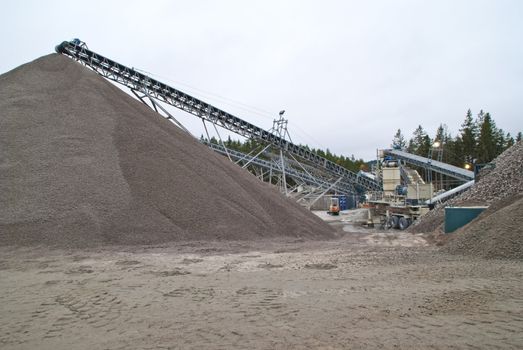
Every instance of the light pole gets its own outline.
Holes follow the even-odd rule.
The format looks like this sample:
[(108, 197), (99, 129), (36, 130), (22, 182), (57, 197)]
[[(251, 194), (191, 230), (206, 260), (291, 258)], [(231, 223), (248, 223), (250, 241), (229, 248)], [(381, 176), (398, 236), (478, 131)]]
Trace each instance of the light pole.
[[(434, 151), (436, 151), (436, 160), (440, 162), (442, 161), (443, 150), (441, 141), (435, 140), (431, 146), (429, 150), (429, 154), (428, 156), (429, 160), (429, 164), (432, 162), (433, 156)], [(439, 189), (443, 189), (443, 176), (444, 175), (440, 174), (440, 180)], [(432, 183), (432, 170), (429, 170), (429, 174), (428, 179), (429, 179), (429, 183)], [(435, 175), (435, 183), (438, 183), (438, 176), (436, 172)]]

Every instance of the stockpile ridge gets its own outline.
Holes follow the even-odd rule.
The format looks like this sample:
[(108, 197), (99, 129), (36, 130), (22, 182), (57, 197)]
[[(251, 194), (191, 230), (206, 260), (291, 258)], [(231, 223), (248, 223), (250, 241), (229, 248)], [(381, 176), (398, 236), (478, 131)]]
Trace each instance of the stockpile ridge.
[(65, 56), (50, 54), (0, 76), (0, 208), (0, 245), (46, 245), (64, 247), (151, 244), (183, 240), (241, 240), (276, 237), (299, 237), (315, 239), (333, 237), (333, 230), (320, 219), (223, 157), (218, 155), (95, 73)]
[(454, 253), (463, 253), (492, 258), (506, 258), (523, 259), (522, 241), (523, 237), (523, 228), (520, 222), (523, 215), (522, 199), (523, 193), (523, 143), (519, 141), (496, 158), (493, 162), (495, 168), (486, 168), (481, 171), (479, 181), (472, 186), (470, 190), (449, 201), (443, 206), (438, 207), (420, 219), (418, 223), (409, 228), (410, 232), (441, 234), (444, 221), (444, 206), (452, 206), (486, 205), (490, 207), (477, 218), (456, 232), (449, 235), (450, 240), (444, 250)]

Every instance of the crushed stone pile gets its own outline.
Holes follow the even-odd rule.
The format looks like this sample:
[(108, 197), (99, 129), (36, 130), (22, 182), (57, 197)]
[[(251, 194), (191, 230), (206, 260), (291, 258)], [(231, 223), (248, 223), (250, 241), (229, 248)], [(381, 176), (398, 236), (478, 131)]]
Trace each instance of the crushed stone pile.
[(444, 206), (490, 206), (519, 194), (523, 192), (523, 142), (519, 141), (496, 158), (493, 162), (496, 166), (492, 169), (485, 169), (480, 172), (480, 179), (469, 190), (446, 202), (443, 206), (439, 206), (424, 216), (407, 229), (413, 233), (431, 233), (435, 231), (442, 231), (444, 220)]
[(454, 232), (453, 238), (441, 249), (449, 253), (460, 254), (464, 253), (485, 258), (498, 258), (519, 260), (523, 260), (523, 228), (521, 224), (521, 218), (523, 214), (523, 195), (517, 195), (500, 201), (479, 216), (476, 220)]
[(275, 189), (206, 147), (95, 73), (65, 56), (50, 54), (0, 76), (0, 245), (40, 245), (78, 248), (105, 245), (128, 245), (151, 244), (185, 240), (245, 240), (276, 237), (295, 237), (321, 239), (334, 237), (333, 229), (310, 212), (283, 196)]
[(520, 141), (504, 152), (493, 161), (495, 168), (482, 170), (479, 180), (471, 189), (448, 202), (445, 206), (458, 206), (489, 205), (488, 209), (468, 224), (451, 234), (446, 235), (442, 234), (444, 221), (444, 206), (438, 207), (420, 219), (418, 224), (409, 228), (409, 232), (419, 232), (430, 233), (440, 243), (447, 243), (440, 249), (449, 253), (470, 255), (488, 258), (497, 258), (523, 260), (523, 227), (520, 222), (523, 215), (523, 143)]

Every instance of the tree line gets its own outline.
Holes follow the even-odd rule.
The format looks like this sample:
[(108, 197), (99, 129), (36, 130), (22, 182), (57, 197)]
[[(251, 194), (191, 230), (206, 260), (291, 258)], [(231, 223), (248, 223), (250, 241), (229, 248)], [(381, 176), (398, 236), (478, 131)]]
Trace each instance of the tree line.
[(516, 142), (522, 140), (522, 133), (518, 132), (515, 139), (510, 133), (505, 133), (502, 129), (497, 127), (495, 122), (490, 113), (481, 110), (474, 118), (472, 111), (469, 109), (466, 114), (458, 134), (453, 137), (445, 124), (440, 124), (436, 131), (435, 135), (432, 139), (420, 124), (407, 142), (400, 129), (398, 129), (392, 140), (391, 147), (395, 149), (403, 149), (410, 153), (426, 157), (431, 153), (434, 160), (434, 153), (441, 155), (443, 162), (457, 166), (462, 167), (466, 164), (472, 165), (473, 163), (482, 164), (490, 162), (505, 150), (510, 147)]

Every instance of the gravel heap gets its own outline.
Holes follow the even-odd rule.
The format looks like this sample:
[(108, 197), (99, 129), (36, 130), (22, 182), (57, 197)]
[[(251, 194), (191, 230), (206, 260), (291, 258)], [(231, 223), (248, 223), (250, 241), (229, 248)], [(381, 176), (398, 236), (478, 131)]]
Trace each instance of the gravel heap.
[(459, 254), (467, 254), (489, 258), (497, 258), (523, 260), (523, 228), (521, 224), (521, 219), (523, 212), (523, 195), (518, 195), (499, 202), (470, 223), (453, 233), (453, 237), (442, 250), (450, 253)]
[(95, 73), (65, 56), (50, 54), (0, 76), (0, 211), (0, 245), (42, 245), (79, 248), (92, 246), (153, 244), (184, 240), (247, 240), (276, 237), (331, 238), (334, 234), (330, 226), (294, 202), (285, 198), (275, 189), (206, 147)]
[(464, 254), (490, 258), (499, 258), (523, 260), (523, 228), (521, 224), (521, 218), (523, 214), (523, 142), (518, 142), (494, 160), (495, 168), (482, 170), (479, 180), (471, 189), (448, 202), (446, 206), (489, 205), (488, 209), (468, 224), (449, 235), (442, 234), (444, 221), (444, 206), (438, 207), (420, 219), (418, 223), (409, 228), (409, 232), (421, 232), (430, 233), (438, 243), (447, 243), (441, 250), (455, 254)]
[(479, 181), (472, 186), (469, 190), (446, 202), (445, 205), (437, 207), (412, 225), (407, 231), (417, 233), (430, 233), (436, 231), (441, 231), (444, 223), (444, 207), (447, 206), (458, 206), (493, 205), (500, 201), (510, 198), (523, 192), (523, 143), (520, 141), (505, 151), (494, 160), (495, 168), (481, 171)]

